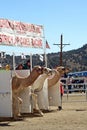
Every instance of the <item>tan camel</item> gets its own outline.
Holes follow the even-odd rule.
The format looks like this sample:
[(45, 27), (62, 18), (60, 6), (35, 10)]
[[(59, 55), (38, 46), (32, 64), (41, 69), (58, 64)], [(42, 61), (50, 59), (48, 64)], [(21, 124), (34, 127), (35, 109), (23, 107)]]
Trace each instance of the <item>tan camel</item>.
[[(57, 67), (55, 71), (55, 69), (53, 69), (51, 75), (54, 75), (50, 78), (53, 80), (50, 80), (55, 82), (49, 82), (52, 84), (49, 86), (49, 85), (48, 83), (48, 87), (52, 87), (50, 86), (52, 85), (53, 87), (56, 83), (57, 86), (59, 84), (57, 84), (62, 75), (69, 69), (65, 69), (64, 67), (60, 66), (61, 67)], [(44, 82), (47, 77), (49, 81), (49, 76), (47, 74), (44, 74), (40, 75), (37, 79), (37, 81), (36, 79), (32, 86), (33, 90), (36, 92), (40, 91), (43, 87)], [(39, 112), (42, 117), (43, 115), (43, 114), (41, 110), (39, 108), (37, 101), (37, 94), (36, 97), (33, 97), (33, 100), (36, 100), (34, 101), (36, 106), (33, 106), (37, 109), (38, 109)], [(43, 98), (44, 98), (44, 97), (43, 96)], [(59, 102), (59, 104), (60, 104), (60, 103)]]
[[(49, 78), (48, 79), (48, 89), (51, 89), (49, 87), (55, 86), (58, 87), (59, 86), (58, 82), (60, 81), (61, 76), (65, 75), (64, 74), (64, 73), (68, 73), (69, 71), (69, 69), (67, 68), (62, 67), (64, 66), (60, 66), (55, 69), (55, 74)], [(58, 102), (59, 105), (58, 107), (60, 111), (61, 107), (61, 103), (60, 92), (57, 93), (59, 93), (58, 96), (58, 101), (59, 103)], [(60, 91), (59, 87), (58, 90), (59, 91)]]
[[(48, 81), (50, 80), (51, 82), (47, 82), (50, 83), (50, 86), (49, 86), (49, 84), (48, 84), (48, 87), (54, 86), (58, 81), (62, 75), (65, 73), (66, 69), (65, 68), (60, 66), (60, 67), (57, 67), (56, 70), (54, 69), (52, 70), (51, 76), (53, 74), (53, 76), (51, 77), (51, 79), (49, 79), (49, 76), (47, 74), (43, 74), (38, 77), (37, 80), (35, 80), (35, 82), (33, 83), (32, 88), (33, 88), (33, 91), (37, 92), (40, 91), (43, 88), (43, 85), (46, 78), (48, 78)], [(43, 115), (42, 111), (39, 109), (38, 102), (37, 102), (37, 95), (35, 96), (35, 93), (33, 99), (35, 104), (34, 104), (34, 108), (37, 109), (42, 117)], [(35, 105), (37, 105), (35, 106)]]
[(24, 89), (27, 87), (28, 87), (33, 84), (33, 83), (41, 74), (49, 72), (47, 71), (49, 70), (44, 67), (36, 66), (36, 68), (35, 66), (29, 76), (25, 77), (20, 77), (16, 74), (12, 79), (12, 90), (13, 104), (13, 116), (15, 119), (19, 116), (17, 115), (20, 114), (20, 104), (22, 103), (22, 99), (20, 98), (19, 97), (19, 93)]
[(32, 88), (34, 92), (39, 92), (43, 87), (44, 82), (47, 77), (51, 76), (54, 72), (54, 70), (52, 70), (49, 68), (44, 67), (46, 68), (46, 72), (40, 75), (37, 79), (37, 81), (36, 79), (32, 85)]
[(33, 96), (32, 94), (33, 98), (34, 102), (33, 100), (34, 106), (34, 110), (38, 111), (42, 117), (43, 115), (43, 114), (41, 110), (39, 108), (38, 103), (37, 99), (38, 101), (37, 97), (37, 93), (36, 95), (35, 92), (40, 92), (43, 88), (44, 82), (49, 75), (52, 75), (52, 70), (48, 68), (48, 69), (47, 73), (45, 73), (39, 76), (32, 85), (32, 87), (31, 87), (34, 92), (34, 94)]
[(45, 70), (44, 67), (36, 66), (35, 66), (29, 76), (25, 77), (21, 77), (16, 74), (12, 79), (12, 89), (14, 93), (17, 93), (21, 90), (31, 85), (32, 83), (33, 85), (33, 82), (37, 79), (39, 75), (43, 74)]
[(54, 68), (55, 74), (49, 78), (48, 79), (48, 87), (52, 87), (53, 86), (58, 82), (61, 77), (67, 70), (67, 69), (62, 66), (59, 67), (58, 66), (55, 70)]

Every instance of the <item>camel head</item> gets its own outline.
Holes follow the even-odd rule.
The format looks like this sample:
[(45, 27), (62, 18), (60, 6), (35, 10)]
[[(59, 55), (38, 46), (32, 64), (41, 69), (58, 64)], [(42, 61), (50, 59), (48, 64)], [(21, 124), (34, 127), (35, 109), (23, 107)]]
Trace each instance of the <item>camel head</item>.
[(43, 74), (43, 67), (42, 67), (38, 65), (39, 66), (34, 66), (33, 70), (31, 71), (36, 71), (39, 75), (42, 74)]
[(50, 70), (52, 69), (46, 67), (42, 67), (43, 73), (44, 73), (48, 75), (52, 75), (53, 71), (54, 70)]
[(47, 73), (52, 73), (52, 70), (50, 68), (42, 67), (38, 65), (39, 66), (34, 66), (33, 70), (31, 71), (35, 71), (40, 74)]
[(66, 68), (62, 66), (58, 66), (56, 69), (62, 76), (65, 72), (66, 74), (67, 69)]
[(65, 71), (65, 73), (68, 73), (72, 70), (70, 68), (66, 68)]

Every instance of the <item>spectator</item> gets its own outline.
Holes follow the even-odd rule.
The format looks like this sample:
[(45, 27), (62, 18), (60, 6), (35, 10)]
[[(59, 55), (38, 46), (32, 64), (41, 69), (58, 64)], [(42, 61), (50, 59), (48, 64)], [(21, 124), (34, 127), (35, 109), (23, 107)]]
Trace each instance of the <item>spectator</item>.
[(21, 64), (19, 64), (16, 69), (17, 70), (22, 70), (23, 69), (23, 65)]
[(58, 110), (62, 110), (62, 99), (64, 92), (63, 85), (61, 81), (60, 83), (60, 90), (61, 102), (61, 106), (57, 107), (60, 109)]
[(61, 100), (62, 102), (62, 98), (64, 93), (63, 85), (61, 81), (60, 83), (60, 88)]
[(67, 78), (67, 73), (64, 73), (64, 78)]
[(71, 88), (72, 90), (72, 84), (71, 86), (72, 82), (72, 77), (69, 76), (67, 79), (67, 84), (69, 92), (70, 93), (72, 93)]
[(23, 69), (30, 69), (31, 64), (30, 66), (30, 60), (29, 60), (24, 64)]
[(5, 67), (6, 70), (10, 70), (10, 65), (7, 64)]

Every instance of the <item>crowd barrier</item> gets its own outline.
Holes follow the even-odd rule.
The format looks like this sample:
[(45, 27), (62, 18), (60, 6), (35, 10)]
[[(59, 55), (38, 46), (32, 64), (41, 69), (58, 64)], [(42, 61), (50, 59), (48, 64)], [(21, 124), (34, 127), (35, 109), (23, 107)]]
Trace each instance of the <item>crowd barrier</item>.
[[(85, 96), (84, 102), (85, 101), (87, 101), (87, 81), (86, 77), (79, 77), (77, 78), (72, 78), (74, 79), (66, 78), (61, 78), (61, 80), (63, 84), (64, 92), (64, 94), (67, 98), (67, 102), (69, 99), (69, 97), (73, 96), (77, 96), (75, 95), (80, 96)], [(70, 83), (69, 81), (70, 79)]]

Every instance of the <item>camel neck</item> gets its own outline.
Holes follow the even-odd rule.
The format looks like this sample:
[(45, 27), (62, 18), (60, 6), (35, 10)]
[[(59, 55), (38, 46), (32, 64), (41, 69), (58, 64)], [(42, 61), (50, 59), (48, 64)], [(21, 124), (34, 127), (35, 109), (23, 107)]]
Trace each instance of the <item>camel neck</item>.
[(32, 71), (29, 76), (25, 79), (26, 84), (26, 88), (27, 87), (33, 84), (36, 79), (37, 79), (40, 74), (36, 72), (34, 72)]
[(48, 78), (48, 87), (51, 87), (55, 85), (59, 80), (61, 76), (61, 74), (57, 71), (55, 69), (55, 74), (52, 78)]
[(44, 74), (40, 75), (37, 79), (37, 81), (36, 79), (32, 86), (33, 90), (36, 91), (40, 91), (43, 87), (44, 82), (47, 77), (48, 77), (47, 74)]

